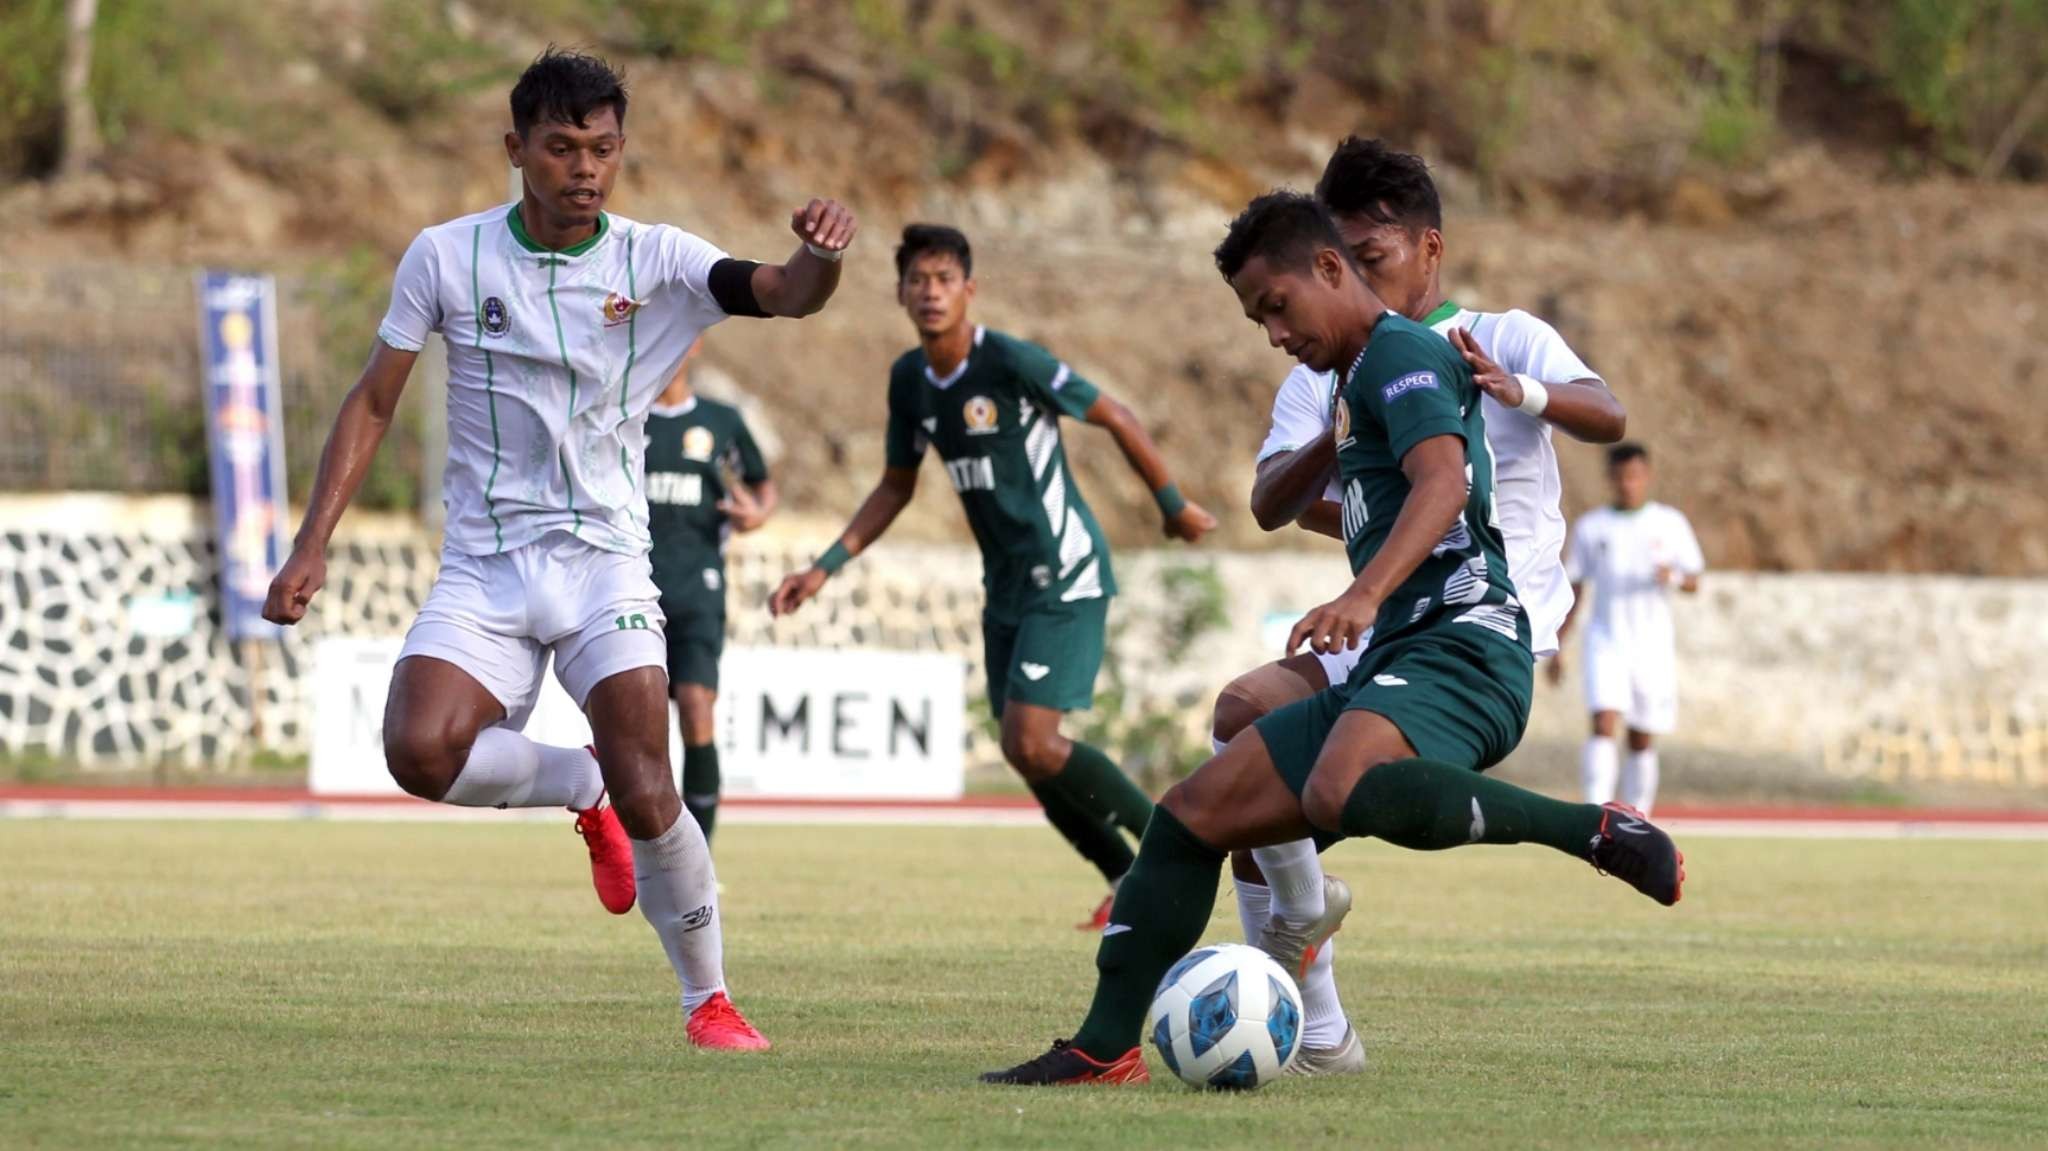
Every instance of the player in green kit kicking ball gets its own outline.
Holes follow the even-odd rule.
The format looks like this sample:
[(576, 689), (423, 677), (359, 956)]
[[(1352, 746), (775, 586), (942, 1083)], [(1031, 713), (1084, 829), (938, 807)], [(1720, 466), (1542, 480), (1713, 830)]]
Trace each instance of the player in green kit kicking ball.
[(760, 451), (737, 408), (695, 395), (688, 379), (689, 367), (701, 349), (701, 340), (691, 346), (669, 384), (651, 407), (647, 424), (646, 481), (653, 576), (665, 618), (669, 687), (679, 713), (683, 742), (682, 801), (709, 841), (714, 828), (721, 783), (714, 724), (719, 662), (725, 636), (726, 600), (724, 553), (729, 535), (757, 530), (774, 512), (779, 498)]
[[(1094, 680), (1103, 658), (1107, 604), (1116, 591), (1106, 542), (1066, 463), (1059, 425), (1062, 415), (1106, 429), (1159, 502), (1166, 535), (1192, 543), (1216, 525), (1213, 516), (1180, 496), (1154, 443), (1131, 413), (1037, 345), (971, 324), (967, 310), (976, 290), (968, 238), (950, 227), (911, 225), (896, 253), (899, 299), (919, 333), (920, 345), (897, 360), (890, 373), (885, 473), (837, 541), (809, 569), (786, 578), (769, 601), (775, 615), (787, 614), (818, 593), (832, 573), (876, 541), (913, 497), (926, 446), (936, 447), (983, 554), (985, 597), (983, 636), (991, 708), (1001, 723), (1001, 751), (1044, 807), (1050, 822), (1101, 872), (1114, 891), (1134, 859), (1122, 831), (1141, 836), (1154, 805), (1101, 751), (1060, 734), (1062, 715), (1092, 706)], [(1106, 923), (1107, 898), (1083, 929)]]
[(1140, 1082), (1148, 1078), (1138, 1034), (1159, 979), (1197, 942), (1211, 915), (1225, 853), (1309, 837), (1373, 836), (1415, 850), (1537, 842), (1591, 863), (1667, 906), (1678, 901), (1683, 861), (1669, 837), (1629, 809), (1556, 801), (1480, 774), (1513, 750), (1527, 721), (1533, 683), (1529, 625), (1509, 579), (1493, 496), (1493, 466), (1472, 369), (1433, 331), (1390, 311), (1369, 289), (1325, 209), (1307, 195), (1275, 193), (1258, 198), (1234, 221), (1215, 258), (1249, 316), (1272, 342), (1315, 370), (1347, 373), (1332, 412), (1343, 499), (1341, 525), (1355, 579), (1343, 595), (1307, 614), (1290, 635), (1289, 651), (1306, 641), (1318, 653), (1354, 646), (1370, 630), (1371, 644), (1347, 681), (1277, 710), (1235, 736), (1216, 757), (1168, 792), (1148, 825), (1137, 861), (1119, 890), (1097, 954), (1098, 982), (1089, 1014), (1074, 1038), (1018, 1066), (982, 1076), (988, 1082), (1025, 1085)]

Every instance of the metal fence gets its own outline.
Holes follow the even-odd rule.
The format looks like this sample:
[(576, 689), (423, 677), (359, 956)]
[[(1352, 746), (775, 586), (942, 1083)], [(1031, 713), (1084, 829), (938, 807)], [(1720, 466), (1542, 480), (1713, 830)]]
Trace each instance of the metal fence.
[[(207, 451), (198, 358), (198, 321), (193, 268), (92, 263), (40, 264), (0, 261), (0, 491), (97, 491), (207, 493)], [(338, 276), (278, 274), (281, 371), (287, 463), (293, 497), (305, 493), (337, 406), (368, 350), (375, 318), (361, 292), (352, 292)], [(361, 503), (386, 508), (417, 507), (422, 471), (422, 403), (411, 394), (365, 486)]]

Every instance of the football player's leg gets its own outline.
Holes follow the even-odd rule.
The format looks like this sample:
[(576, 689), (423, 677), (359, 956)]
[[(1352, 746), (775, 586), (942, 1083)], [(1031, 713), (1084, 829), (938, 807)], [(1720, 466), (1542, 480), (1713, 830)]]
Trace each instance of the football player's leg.
[(1224, 751), (1166, 793), (1150, 821), (1135, 864), (1119, 890), (1097, 955), (1099, 982), (1090, 1013), (1075, 1038), (1075, 1046), (1092, 1055), (1113, 1056), (1134, 1045), (1152, 993), (1164, 971), (1196, 944), (1213, 908), (1219, 874), (1226, 850), (1296, 840), (1307, 830), (1298, 801), (1280, 777), (1256, 728), (1241, 733)]
[(702, 602), (663, 601), (669, 683), (677, 708), (683, 746), (681, 800), (709, 841), (713, 833), (722, 785), (722, 775), (715, 738), (714, 714), (718, 684), (718, 666), (724, 639), (723, 601), (705, 596)]
[(1103, 657), (1107, 601), (1096, 600), (1028, 613), (1018, 623), (1006, 670), (1002, 717), (1002, 747), (1006, 759), (1030, 785), (1046, 785), (1081, 810), (1135, 835), (1142, 835), (1154, 805), (1104, 752), (1086, 743), (1068, 740), (1059, 729), (1064, 712), (1092, 707), (1094, 682)]
[(1677, 709), (1677, 680), (1673, 653), (1651, 649), (1640, 653), (1634, 669), (1632, 697), (1626, 719), (1629, 754), (1621, 790), (1623, 802), (1646, 816), (1652, 812), (1660, 782), (1660, 766), (1654, 738), (1675, 730)]
[(1197, 942), (1213, 908), (1219, 874), (1227, 849), (1298, 839), (1305, 829), (1298, 801), (1279, 776), (1256, 729), (1241, 734), (1230, 746), (1168, 792), (1149, 822), (1136, 863), (1120, 888), (1097, 955), (1098, 981), (1089, 1013), (1073, 1040), (1017, 1067), (984, 1076), (985, 1081), (1034, 1085), (1111, 1080), (1126, 1066), (1143, 1067), (1136, 1053), (1143, 1018), (1157, 984), (1165, 971)]
[(1586, 803), (1603, 804), (1615, 799), (1620, 769), (1618, 741), (1623, 711), (1629, 706), (1631, 696), (1629, 671), (1621, 653), (1614, 646), (1589, 637), (1583, 649), (1585, 703), (1591, 716), (1591, 731), (1582, 752), (1582, 787)]
[(1565, 803), (1487, 776), (1480, 770), (1504, 757), (1519, 737), (1528, 702), (1527, 664), (1499, 661), (1459, 643), (1428, 639), (1411, 645), (1370, 680), (1360, 682), (1320, 752), (1303, 796), (1305, 814), (1314, 825), (1356, 836), (1373, 836), (1413, 850), (1439, 850), (1475, 844), (1540, 843), (1591, 863), (1667, 905), (1677, 902), (1683, 878), (1682, 858), (1666, 834), (1641, 820), (1613, 818), (1622, 810), (1612, 806)]
[(525, 631), (521, 591), (511, 557), (473, 557), (450, 555), (407, 636), (390, 687), (384, 718), (384, 739), (388, 770), (404, 790), (423, 798), (471, 807), (588, 807), (596, 803), (603, 785), (588, 749), (557, 749), (536, 744), (519, 732), (537, 696), (546, 653)]
[(590, 548), (583, 556), (566, 556), (549, 573), (566, 614), (581, 618), (553, 638), (556, 675), (569, 695), (581, 704), (592, 728), (597, 756), (618, 819), (629, 839), (639, 906), (658, 937), (679, 982), (690, 1040), (701, 1046), (755, 1050), (768, 1044), (733, 1008), (726, 992), (717, 883), (707, 843), (696, 821), (684, 816), (669, 757), (666, 646), (657, 594), (642, 564)]

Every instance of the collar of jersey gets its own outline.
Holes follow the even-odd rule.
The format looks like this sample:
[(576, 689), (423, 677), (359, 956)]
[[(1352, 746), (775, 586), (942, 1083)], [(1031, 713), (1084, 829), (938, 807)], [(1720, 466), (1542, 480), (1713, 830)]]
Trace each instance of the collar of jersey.
[(699, 396), (693, 394), (686, 400), (676, 405), (669, 405), (653, 404), (650, 409), (650, 414), (657, 416), (670, 418), (685, 415), (694, 410), (698, 405)]
[(1421, 322), (1424, 326), (1433, 327), (1439, 323), (1454, 317), (1463, 310), (1461, 306), (1447, 299), (1423, 318)]
[[(944, 391), (962, 377), (968, 368), (972, 355), (971, 350), (969, 356), (963, 358), (953, 371), (943, 378), (933, 372), (929, 363), (925, 364), (924, 373), (931, 384)], [(976, 325), (972, 347), (978, 348), (982, 343), (985, 332), (984, 326)]]
[(518, 243), (527, 251), (538, 255), (571, 258), (579, 257), (592, 249), (609, 233), (609, 219), (606, 213), (600, 212), (595, 233), (590, 237), (570, 247), (558, 250), (546, 248), (533, 240), (524, 227), (519, 210), (520, 205), (514, 202), (507, 213), (507, 221), (511, 232)]

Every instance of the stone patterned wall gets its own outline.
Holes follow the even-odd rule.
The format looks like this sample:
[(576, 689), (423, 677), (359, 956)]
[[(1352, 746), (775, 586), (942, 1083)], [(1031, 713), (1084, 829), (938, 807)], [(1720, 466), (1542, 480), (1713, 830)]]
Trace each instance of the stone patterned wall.
[[(1880, 781), (1949, 781), (2048, 790), (2048, 583), (1931, 577), (1710, 573), (1702, 595), (1681, 601), (1682, 730), (1665, 745), (1696, 763), (1727, 757)], [(215, 575), (203, 506), (180, 500), (72, 496), (0, 500), (0, 755), (35, 750), (94, 763), (220, 763), (251, 751), (250, 668), (224, 639), (210, 610)], [(1272, 621), (1326, 598), (1346, 578), (1340, 556), (1320, 553), (1232, 554), (1175, 550), (1117, 557), (1122, 596), (1112, 614), (1112, 673), (1127, 686), (1124, 707), (1174, 715), (1182, 740), (1202, 739), (1209, 698), (1237, 671), (1272, 657)], [(997, 758), (982, 717), (979, 563), (973, 549), (890, 543), (852, 564), (795, 618), (772, 622), (761, 605), (780, 577), (808, 560), (819, 542), (746, 538), (730, 557), (732, 640), (745, 644), (947, 651), (968, 661), (969, 765), (992, 766)], [(286, 753), (304, 752), (314, 686), (305, 680), (310, 644), (324, 634), (401, 635), (431, 583), (436, 554), (431, 540), (407, 522), (353, 521), (331, 559), (328, 585), (307, 623), (267, 650), (260, 674), (262, 745)], [(1230, 622), (1168, 659), (1172, 608), (1161, 588), (1170, 567), (1209, 566), (1223, 586)], [(1562, 686), (1540, 688), (1526, 743), (1553, 749), (1575, 743), (1583, 733), (1574, 651)], [(148, 626), (150, 603), (165, 595), (188, 596), (196, 608), (188, 635)]]

